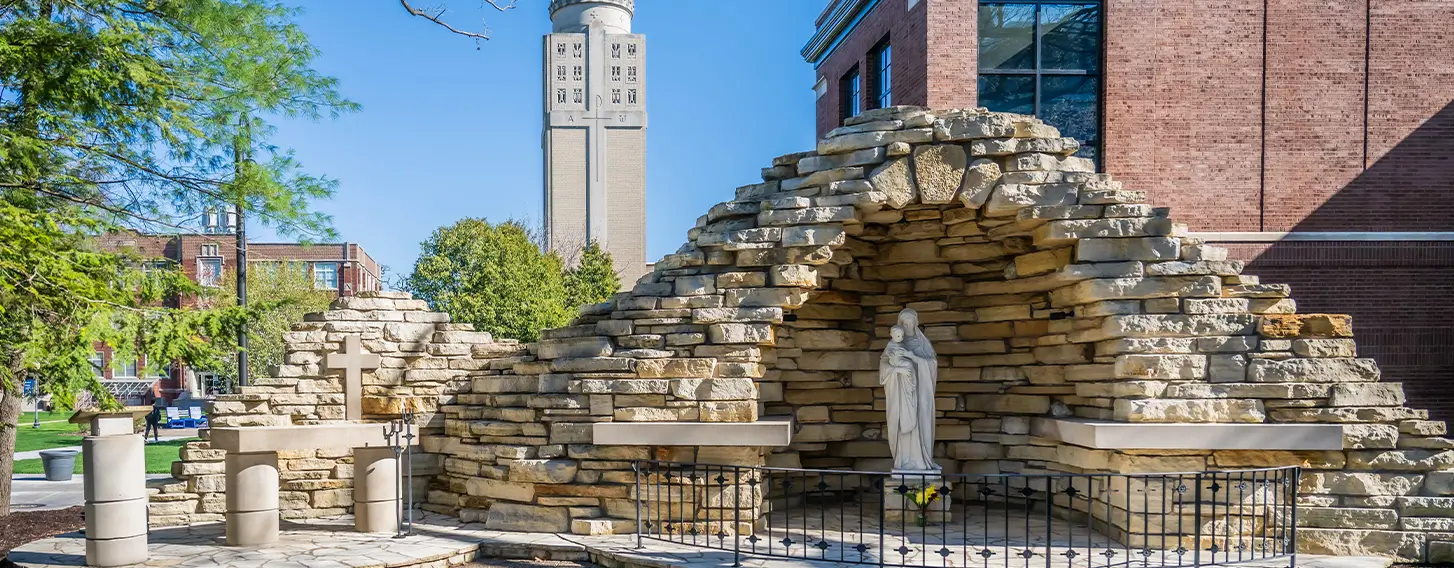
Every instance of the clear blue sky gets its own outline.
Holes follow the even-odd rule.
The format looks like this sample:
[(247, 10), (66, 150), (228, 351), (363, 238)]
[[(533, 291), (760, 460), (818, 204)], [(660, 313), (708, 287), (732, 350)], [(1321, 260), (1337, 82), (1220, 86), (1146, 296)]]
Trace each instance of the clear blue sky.
[[(341, 239), (360, 243), (379, 262), (391, 267), (390, 281), (411, 271), (420, 243), (436, 228), (467, 216), (502, 221), (512, 217), (539, 220), (542, 214), (541, 96), (541, 36), (550, 31), (546, 0), (518, 0), (518, 8), (505, 13), (479, 9), (480, 0), (444, 0), (455, 26), (477, 32), (484, 17), (493, 39), (479, 44), (407, 13), (393, 0), (291, 0), (306, 10), (298, 22), (323, 54), (316, 67), (341, 80), (341, 92), (362, 105), (362, 111), (332, 121), (284, 123), (272, 142), (293, 149), (307, 170), (339, 179), (337, 197), (316, 206), (333, 217)], [(813, 69), (797, 55), (824, 3), (820, 0), (638, 0), (633, 30), (647, 37), (648, 171), (647, 189), (648, 259), (655, 260), (679, 247), (697, 217), (714, 204), (731, 198), (734, 187), (760, 181), (759, 172), (776, 155), (810, 149), (814, 142)], [(440, 0), (419, 0), (415, 6), (439, 5)]]

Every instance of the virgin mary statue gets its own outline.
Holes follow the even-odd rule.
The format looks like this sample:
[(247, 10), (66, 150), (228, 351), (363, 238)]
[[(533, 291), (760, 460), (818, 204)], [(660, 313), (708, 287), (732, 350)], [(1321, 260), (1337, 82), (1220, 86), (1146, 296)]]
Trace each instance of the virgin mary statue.
[(885, 389), (886, 399), (888, 440), (894, 461), (894, 471), (933, 471), (942, 469), (933, 460), (935, 414), (934, 403), (937, 378), (937, 358), (932, 346), (919, 327), (917, 313), (910, 308), (900, 311), (896, 325), (891, 328), (891, 340), (881, 356), (880, 367), (880, 383)]

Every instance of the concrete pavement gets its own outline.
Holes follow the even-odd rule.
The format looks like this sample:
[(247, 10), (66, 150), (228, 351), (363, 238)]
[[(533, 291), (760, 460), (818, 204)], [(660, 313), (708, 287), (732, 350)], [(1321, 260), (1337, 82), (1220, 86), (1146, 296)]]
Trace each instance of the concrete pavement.
[[(84, 501), (82, 475), (75, 475), (70, 481), (46, 481), (44, 475), (36, 474), (20, 474), (14, 476), (11, 503), (12, 511), (50, 510), (82, 505)], [(169, 474), (152, 474), (147, 476), (148, 481), (169, 478)]]

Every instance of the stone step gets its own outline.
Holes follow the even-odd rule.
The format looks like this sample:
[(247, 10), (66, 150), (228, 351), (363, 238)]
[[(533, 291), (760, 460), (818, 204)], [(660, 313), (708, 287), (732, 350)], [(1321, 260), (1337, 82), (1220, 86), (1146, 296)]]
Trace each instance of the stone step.
[(571, 520), (571, 533), (577, 535), (596, 536), (634, 533), (635, 520), (608, 518), (579, 518)]

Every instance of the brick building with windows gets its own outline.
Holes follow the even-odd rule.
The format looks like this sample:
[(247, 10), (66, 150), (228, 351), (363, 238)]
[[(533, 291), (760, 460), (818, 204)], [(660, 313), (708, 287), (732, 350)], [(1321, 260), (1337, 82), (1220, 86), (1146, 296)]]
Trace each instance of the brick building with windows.
[(1347, 311), (1355, 316), (1361, 354), (1377, 359), (1386, 380), (1404, 382), (1409, 397), (1440, 419), (1454, 419), (1454, 208), (1454, 12), (1454, 0), (1232, 0), (1216, 3), (1143, 0), (829, 0), (801, 54), (817, 69), (817, 135), (839, 126), (845, 117), (890, 103), (938, 108), (975, 107), (1036, 115), (1082, 141), (1081, 153), (1133, 189), (1146, 190), (1156, 204), (1171, 207), (1196, 235), (1232, 250), (1233, 257), (1249, 262), (1248, 273), (1293, 285), (1301, 312)]
[[(179, 266), (188, 278), (204, 286), (230, 287), (235, 278), (236, 236), (228, 233), (150, 234), (124, 232), (105, 235), (100, 240), (100, 246), (109, 250), (128, 251), (144, 259), (148, 266)], [(337, 296), (350, 296), (361, 292), (382, 290), (381, 267), (358, 243), (301, 244), (297, 243), (250, 243), (247, 250), (249, 266), (253, 268), (272, 263), (297, 263), (305, 266), (317, 289), (330, 291)], [(112, 393), (136, 403), (145, 403), (155, 396), (173, 400), (186, 388), (183, 378), (184, 372), (178, 364), (157, 368), (142, 362), (114, 360), (111, 348), (99, 343), (92, 361), (99, 377)], [(189, 307), (195, 305), (196, 298), (174, 298), (169, 301), (170, 307)]]

